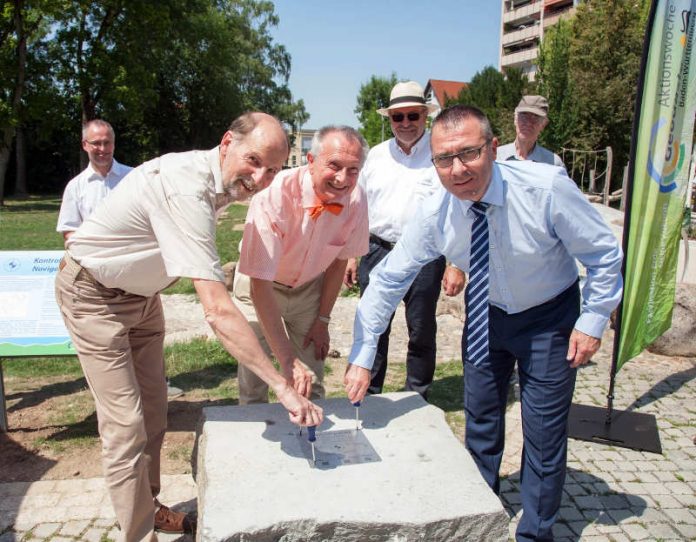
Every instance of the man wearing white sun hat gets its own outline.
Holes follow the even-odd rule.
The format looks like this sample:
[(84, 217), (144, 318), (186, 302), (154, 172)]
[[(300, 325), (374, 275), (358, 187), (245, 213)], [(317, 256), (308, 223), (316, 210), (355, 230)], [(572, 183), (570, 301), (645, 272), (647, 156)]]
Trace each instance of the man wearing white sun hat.
[[(391, 91), (389, 105), (376, 111), (381, 115), (388, 117), (394, 137), (372, 148), (360, 176), (359, 183), (367, 194), (370, 236), (369, 252), (359, 262), (351, 260), (347, 266), (344, 282), (349, 287), (358, 283), (362, 294), (368, 286), (370, 272), (388, 254), (399, 239), (404, 228), (419, 203), (439, 188), (440, 182), (431, 161), (430, 134), (426, 130), (426, 117), (437, 109), (436, 105), (426, 102), (422, 87), (415, 81), (398, 82)], [(409, 336), (405, 390), (419, 392), (425, 399), (433, 379), (436, 357), (436, 307), (442, 283), (447, 295), (456, 295), (462, 291), (464, 283), (463, 273), (454, 267), (446, 267), (444, 258), (440, 258), (423, 267), (404, 299)], [(380, 339), (377, 353), (373, 367), (369, 393), (381, 393), (386, 373), (391, 323)]]

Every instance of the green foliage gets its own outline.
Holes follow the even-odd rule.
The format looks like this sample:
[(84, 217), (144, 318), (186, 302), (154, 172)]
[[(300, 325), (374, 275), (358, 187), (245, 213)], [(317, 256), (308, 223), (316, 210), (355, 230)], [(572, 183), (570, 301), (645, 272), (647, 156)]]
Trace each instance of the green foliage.
[(448, 106), (457, 103), (476, 106), (486, 114), (490, 121), (495, 134), (501, 142), (505, 143), (514, 139), (515, 135), (513, 112), (521, 97), (526, 91), (528, 84), (525, 75), (518, 69), (510, 68), (504, 75), (494, 67), (488, 66), (474, 75), (467, 87), (463, 88), (458, 97), (447, 102)]
[[(93, 3), (80, 0), (34, 0), (23, 7), (27, 44), (26, 73), (22, 115), (12, 108), (13, 89), (17, 71), (17, 32), (13, 25), (14, 6), (22, 3), (5, 3), (0, 16), (0, 76), (1, 86), (0, 128), (22, 126), (27, 139), (29, 189), (59, 193), (66, 182), (84, 166), (80, 164), (80, 129), (81, 121), (99, 116), (111, 121), (117, 135), (116, 158), (132, 166), (167, 152), (215, 146), (232, 119), (245, 110), (263, 110), (276, 115), (289, 125), (301, 125), (309, 119), (302, 101), (294, 101), (287, 84), (291, 66), (290, 56), (284, 47), (273, 40), (270, 29), (279, 23), (272, 1), (264, 0), (162, 0), (154, 3), (137, 0), (102, 0)], [(10, 143), (15, 132), (7, 132)], [(10, 178), (14, 172), (10, 164)]]
[(548, 97), (551, 124), (542, 134), (542, 142), (555, 150), (562, 146), (594, 151), (611, 145), (614, 155), (614, 171), (620, 171), (628, 160), (642, 44), (649, 4), (646, 0), (594, 0), (580, 4), (573, 18), (546, 31), (545, 39), (540, 52), (538, 78), (540, 92)]
[(546, 30), (544, 40), (541, 46), (538, 60), (537, 83), (538, 92), (547, 98), (549, 103), (549, 123), (540, 136), (540, 142), (544, 145), (557, 152), (563, 147), (569, 147), (573, 136), (578, 124), (578, 107), (574, 95), (573, 83), (568, 69), (569, 63), (571, 32), (571, 23), (562, 18), (557, 24)]
[(389, 78), (373, 75), (367, 83), (361, 85), (357, 99), (357, 103), (354, 112), (357, 116), (361, 126), (360, 131), (371, 147), (383, 141), (392, 137), (391, 129), (388, 120), (377, 113), (377, 109), (388, 107), (391, 90), (398, 81), (396, 74), (392, 73)]
[[(580, 148), (595, 149), (612, 146), (616, 164), (620, 166), (627, 163), (639, 72), (644, 27), (641, 15), (641, 2), (634, 0), (595, 0), (580, 5), (573, 20), (570, 44), (569, 70), (579, 113), (577, 129), (573, 137), (573, 143)], [(608, 39), (611, 35), (617, 39)]]

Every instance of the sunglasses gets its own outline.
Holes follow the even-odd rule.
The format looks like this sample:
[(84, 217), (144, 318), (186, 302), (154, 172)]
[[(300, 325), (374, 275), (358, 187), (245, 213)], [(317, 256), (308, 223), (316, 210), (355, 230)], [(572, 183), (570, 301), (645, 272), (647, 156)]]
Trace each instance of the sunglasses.
[(405, 116), (410, 122), (415, 122), (420, 119), (421, 113), (417, 112), (410, 112), (405, 115), (404, 113), (396, 113), (390, 116), (391, 120), (394, 122), (399, 123), (403, 121)]

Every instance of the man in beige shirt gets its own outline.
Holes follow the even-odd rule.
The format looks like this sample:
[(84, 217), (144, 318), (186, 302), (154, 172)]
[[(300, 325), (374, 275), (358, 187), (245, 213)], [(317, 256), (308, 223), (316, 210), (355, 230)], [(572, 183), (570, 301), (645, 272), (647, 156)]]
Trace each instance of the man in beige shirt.
[(276, 119), (263, 113), (247, 113), (234, 121), (216, 149), (169, 154), (145, 163), (129, 174), (69, 239), (56, 281), (56, 298), (95, 400), (103, 454), (106, 480), (124, 541), (131, 542), (155, 539), (154, 530), (189, 533), (194, 527), (184, 514), (171, 511), (156, 500), (160, 487), (160, 451), (166, 427), (167, 403), (163, 353), (164, 321), (159, 292), (180, 277), (190, 277), (203, 305), (205, 317), (228, 352), (269, 384), (295, 424), (318, 425), (322, 420), (322, 410), (297, 393), (289, 382), (275, 370), (245, 319), (232, 302), (223, 282), (224, 278), (215, 244), (215, 212), (237, 199), (244, 199), (267, 187), (288, 156), (288, 145), (284, 130)]

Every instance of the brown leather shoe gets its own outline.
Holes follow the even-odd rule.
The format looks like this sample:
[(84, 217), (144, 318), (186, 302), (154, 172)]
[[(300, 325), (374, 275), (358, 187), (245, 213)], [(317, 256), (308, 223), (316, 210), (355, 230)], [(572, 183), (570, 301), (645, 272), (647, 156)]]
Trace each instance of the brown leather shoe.
[(170, 533), (179, 533), (194, 534), (196, 527), (196, 519), (188, 514), (181, 512), (177, 512), (172, 510), (166, 506), (158, 503), (159, 505), (156, 512), (154, 520), (154, 527), (155, 531)]

